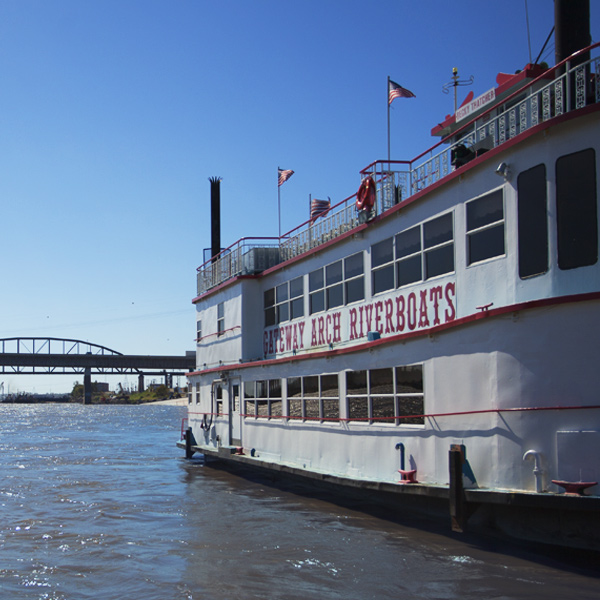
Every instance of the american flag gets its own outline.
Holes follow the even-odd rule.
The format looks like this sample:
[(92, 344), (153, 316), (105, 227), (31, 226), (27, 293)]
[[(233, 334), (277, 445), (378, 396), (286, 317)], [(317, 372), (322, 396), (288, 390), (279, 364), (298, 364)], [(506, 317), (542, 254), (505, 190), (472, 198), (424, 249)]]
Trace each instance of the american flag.
[(319, 216), (325, 216), (331, 207), (331, 202), (329, 196), (327, 200), (322, 200), (314, 199), (311, 201), (310, 220), (313, 223)]
[(294, 170), (283, 170), (280, 168), (278, 168), (278, 186), (280, 186), (284, 183), (294, 174)]
[(395, 98), (410, 98), (415, 97), (415, 94), (391, 80), (388, 80), (388, 88), (389, 104), (391, 104)]

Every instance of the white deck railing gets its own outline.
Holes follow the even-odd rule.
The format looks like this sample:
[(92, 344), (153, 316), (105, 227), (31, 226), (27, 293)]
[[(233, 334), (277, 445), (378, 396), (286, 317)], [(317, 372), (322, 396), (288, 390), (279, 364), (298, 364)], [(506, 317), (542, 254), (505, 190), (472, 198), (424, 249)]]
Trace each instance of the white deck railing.
[[(550, 68), (541, 75), (453, 132), (451, 137), (437, 144), (411, 161), (376, 161), (360, 172), (362, 177), (370, 175), (376, 181), (377, 203), (369, 217), (375, 216), (437, 182), (456, 169), (490, 149), (500, 146), (527, 130), (553, 118), (600, 102), (600, 57), (598, 51), (600, 44), (594, 44), (588, 51), (595, 53), (590, 60), (572, 67), (570, 59)], [(198, 295), (236, 276), (257, 273), (302, 254), (335, 238), (359, 225), (359, 215), (355, 205), (355, 193), (330, 209), (327, 215), (319, 218), (314, 222), (308, 221), (279, 238), (243, 238), (198, 268)]]

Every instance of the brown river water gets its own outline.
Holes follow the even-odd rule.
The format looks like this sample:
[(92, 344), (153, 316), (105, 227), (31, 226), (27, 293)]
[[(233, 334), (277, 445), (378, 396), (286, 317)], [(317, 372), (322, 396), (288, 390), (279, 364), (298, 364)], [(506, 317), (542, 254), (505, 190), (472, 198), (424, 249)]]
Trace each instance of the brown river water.
[(56, 405), (0, 405), (0, 599), (80, 600), (317, 599), (529, 599), (600, 598), (600, 567), (592, 556), (580, 557), (566, 551), (550, 555), (537, 552), (535, 548), (455, 535), (446, 530), (417, 527), (415, 522), (393, 522), (384, 515), (364, 513), (360, 506), (342, 507), (334, 498), (315, 498), (271, 486), (266, 480), (244, 478), (206, 466), (199, 459), (185, 460), (176, 445), (186, 408), (175, 406), (90, 406)]

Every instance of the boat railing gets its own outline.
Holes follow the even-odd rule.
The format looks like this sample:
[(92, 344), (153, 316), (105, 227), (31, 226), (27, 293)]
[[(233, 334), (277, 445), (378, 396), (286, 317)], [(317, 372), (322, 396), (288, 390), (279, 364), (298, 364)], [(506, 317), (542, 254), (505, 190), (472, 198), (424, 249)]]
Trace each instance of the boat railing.
[(234, 277), (246, 274), (255, 274), (282, 262), (292, 259), (349, 231), (365, 220), (371, 219), (429, 187), (484, 153), (505, 143), (522, 133), (550, 119), (600, 102), (600, 42), (573, 55), (540, 75), (500, 101), (492, 104), (489, 109), (476, 116), (425, 152), (410, 161), (377, 160), (359, 172), (362, 178), (371, 176), (376, 184), (376, 204), (369, 214), (357, 209), (354, 194), (331, 207), (327, 214), (316, 219), (307, 221), (279, 238), (243, 238), (202, 265), (198, 269), (198, 291), (199, 295)]
[(207, 261), (197, 269), (197, 290), (199, 295), (211, 289), (232, 278), (243, 275), (253, 275), (281, 262), (279, 238), (242, 238)]

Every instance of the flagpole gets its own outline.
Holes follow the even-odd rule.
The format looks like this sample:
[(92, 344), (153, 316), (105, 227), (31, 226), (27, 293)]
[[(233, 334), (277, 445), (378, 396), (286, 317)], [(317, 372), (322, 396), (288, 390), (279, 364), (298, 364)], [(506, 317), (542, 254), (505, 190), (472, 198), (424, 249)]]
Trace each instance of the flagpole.
[[(281, 244), (281, 218), (280, 199), (280, 188), (279, 179), (278, 181), (278, 232), (279, 244)], [(278, 166), (278, 180), (279, 178), (279, 173), (280, 169)]]
[(391, 152), (390, 147), (390, 106), (389, 97), (390, 91), (389, 93), (390, 87), (390, 78), (388, 75), (387, 80), (387, 134), (388, 156), (388, 172), (390, 169)]

